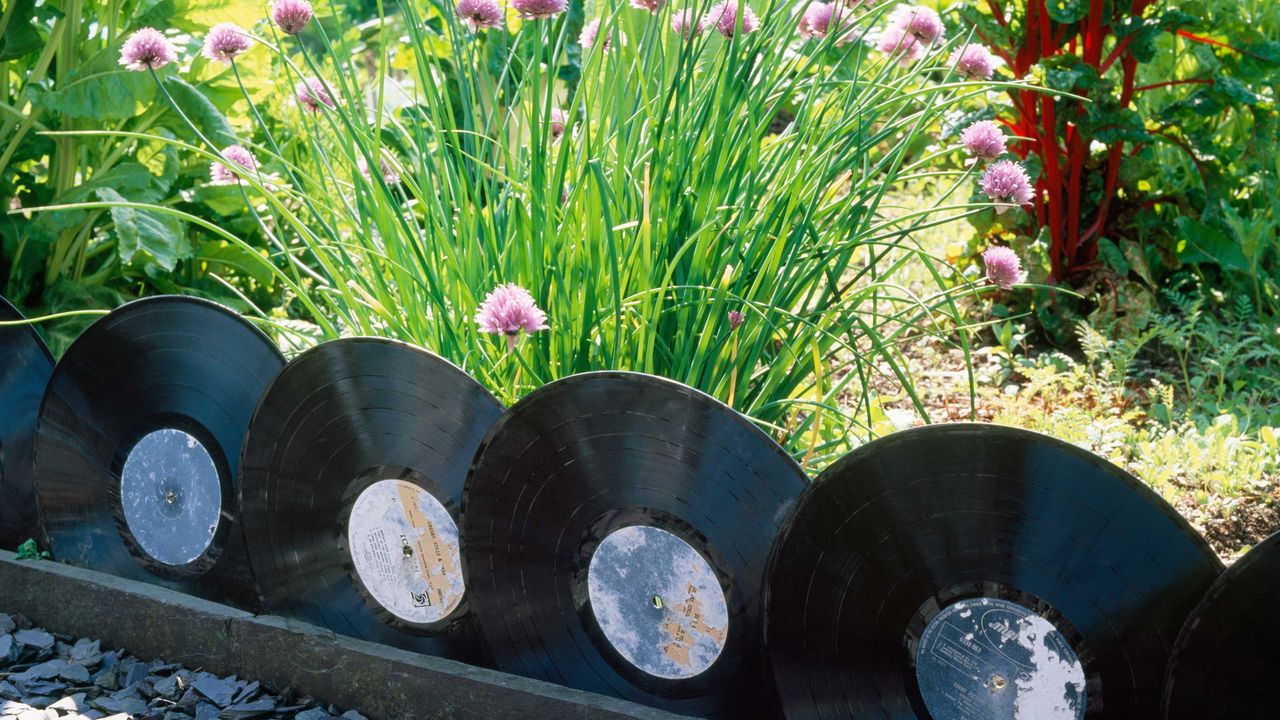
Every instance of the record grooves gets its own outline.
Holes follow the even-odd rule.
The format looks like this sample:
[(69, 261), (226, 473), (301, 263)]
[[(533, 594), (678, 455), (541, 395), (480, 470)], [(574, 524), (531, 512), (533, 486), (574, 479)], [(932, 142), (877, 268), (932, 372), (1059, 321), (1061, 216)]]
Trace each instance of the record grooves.
[[(0, 548), (13, 549), (20, 543), (38, 536), (32, 445), (41, 399), (54, 366), (52, 357), (43, 341), (30, 324), (18, 326), (0, 326), (0, 450)], [(23, 320), (22, 315), (4, 299), (0, 297), (0, 321)]]
[(770, 715), (773, 704), (760, 655), (760, 591), (770, 543), (787, 509), (808, 483), (799, 468), (767, 435), (718, 401), (678, 383), (637, 373), (599, 372), (573, 376), (546, 385), (514, 405), (487, 436), (469, 476), (463, 518), (468, 580), (480, 630), (499, 669), (701, 717), (760, 717)]
[(129, 302), (91, 325), (68, 349), (56, 367), (43, 400), (35, 444), (36, 488), (42, 526), (56, 559), (252, 609), (259, 605), (238, 522), (236, 481), (240, 446), (255, 402), (284, 361), (269, 339), (242, 317), (215, 303), (189, 297), (163, 296)]
[(869, 443), (829, 467), (796, 506), (774, 550), (766, 596), (766, 648), (787, 718), (930, 718), (934, 720), (1152, 718), (1158, 713), (1164, 670), (1182, 619), (1222, 569), (1215, 555), (1187, 523), (1137, 479), (1078, 448), (1034, 433), (991, 425), (950, 424), (903, 431)]
[(254, 414), (242, 457), (242, 506), (251, 559), (268, 609), (324, 626), (336, 632), (430, 654), (483, 663), (471, 633), (470, 607), (461, 571), (457, 519), (466, 474), (479, 443), (503, 410), (501, 404), (463, 371), (427, 351), (400, 342), (371, 338), (346, 338), (319, 345), (294, 359), (265, 392)]
[(1190, 614), (1178, 638), (1170, 665), (1164, 700), (1164, 720), (1273, 720), (1278, 715), (1275, 683), (1280, 671), (1280, 564), (1280, 533), (1275, 533), (1249, 550), (1221, 575)]

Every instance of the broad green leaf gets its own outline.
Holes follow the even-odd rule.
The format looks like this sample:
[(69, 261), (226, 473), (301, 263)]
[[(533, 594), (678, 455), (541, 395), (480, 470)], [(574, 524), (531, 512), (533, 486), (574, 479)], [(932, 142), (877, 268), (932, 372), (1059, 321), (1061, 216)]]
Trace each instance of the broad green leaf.
[(151, 74), (127, 70), (118, 64), (119, 45), (115, 44), (94, 55), (87, 63), (77, 70), (69, 82), (53, 90), (33, 88), (29, 91), (34, 105), (75, 118), (90, 118), (102, 120), (119, 120), (133, 117), (146, 105), (154, 101), (156, 94), (156, 86)]
[(1066, 24), (1074, 23), (1080, 21), (1089, 13), (1089, 0), (1047, 0), (1045, 7), (1050, 18), (1056, 22)]
[(15, 3), (3, 36), (0, 36), (0, 62), (15, 59), (40, 49), (44, 42), (32, 21), (35, 9), (33, 0), (10, 0)]
[[(128, 264), (138, 259), (149, 259), (168, 271), (172, 271), (179, 260), (190, 254), (182, 223), (170, 215), (128, 207), (111, 207), (110, 213), (115, 226), (115, 233), (117, 240), (117, 253), (123, 263)], [(103, 202), (125, 202), (127, 198), (110, 188), (99, 188), (95, 194)]]
[(1130, 270), (1129, 264), (1124, 253), (1113, 241), (1105, 237), (1098, 239), (1098, 254), (1103, 263), (1112, 269), (1120, 276), (1127, 276)]
[[(212, 142), (220, 148), (237, 143), (236, 134), (225, 116), (200, 90), (179, 77), (173, 76), (165, 79), (164, 83), (175, 103), (186, 117)], [(177, 130), (189, 132), (187, 125), (179, 119), (175, 119), (180, 125)]]
[(250, 278), (263, 287), (271, 287), (275, 278), (270, 267), (270, 260), (263, 254), (251, 253), (239, 246), (222, 241), (210, 241), (200, 245), (196, 256), (197, 260), (208, 264), (208, 271), (221, 274), (226, 267)]
[(1226, 269), (1241, 272), (1249, 272), (1250, 268), (1249, 263), (1234, 240), (1225, 233), (1210, 225), (1186, 216), (1180, 216), (1175, 221), (1182, 237), (1177, 249), (1179, 258), (1184, 262), (1193, 263), (1214, 263)]

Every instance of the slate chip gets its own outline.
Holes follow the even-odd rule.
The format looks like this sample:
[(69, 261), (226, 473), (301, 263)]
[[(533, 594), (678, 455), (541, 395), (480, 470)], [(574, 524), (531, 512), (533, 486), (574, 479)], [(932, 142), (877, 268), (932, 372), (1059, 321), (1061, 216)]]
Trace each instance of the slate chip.
[(90, 679), (90, 674), (87, 668), (81, 665), (75, 664), (71, 664), (61, 669), (58, 674), (59, 678), (68, 682), (80, 684), (88, 683)]
[[(339, 711), (332, 707), (320, 707), (314, 697), (299, 697), (289, 687), (276, 695), (256, 681), (221, 678), (205, 671), (195, 672), (160, 659), (144, 662), (115, 650), (103, 651), (99, 641), (52, 634), (33, 626), (25, 617), (0, 614), (0, 720), (241, 720), (299, 718), (306, 720), (337, 720)], [(340, 717), (350, 720), (364, 720), (363, 716), (353, 711)]]
[(39, 649), (52, 649), (55, 639), (51, 634), (43, 630), (37, 629), (23, 629), (13, 633), (15, 640), (20, 644)]

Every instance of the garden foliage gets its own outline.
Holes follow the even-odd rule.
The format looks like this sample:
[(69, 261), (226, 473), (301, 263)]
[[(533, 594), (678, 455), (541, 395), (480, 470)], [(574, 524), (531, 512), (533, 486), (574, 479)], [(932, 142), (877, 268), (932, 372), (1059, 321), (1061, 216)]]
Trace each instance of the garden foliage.
[[(246, 193), (243, 209), (272, 247), (263, 264), (321, 335), (375, 334), (419, 342), (465, 368), (509, 401), (556, 377), (606, 367), (656, 373), (701, 388), (749, 414), (814, 463), (882, 423), (874, 385), (913, 386), (898, 349), (905, 339), (932, 332), (965, 343), (956, 299), (975, 290), (912, 244), (912, 233), (989, 207), (966, 199), (978, 178), (1003, 208), (1023, 203), (1025, 173), (1009, 162), (942, 170), (940, 160), (963, 152), (952, 137), (941, 142), (932, 134), (942, 119), (987, 90), (982, 80), (956, 70), (957, 38), (947, 41), (933, 12), (830, 6), (824, 19), (773, 5), (756, 15), (746, 3), (592, 5), (584, 16), (554, 0), (520, 0), (505, 14), (495, 2), (465, 0), (456, 7), (409, 1), (376, 28), (342, 28), (321, 19), (293, 36), (280, 21), (280, 0), (274, 24), (263, 18), (235, 34), (217, 27), (206, 34), (205, 54), (223, 61), (245, 97), (252, 124), (234, 143), (201, 134), (198, 122), (180, 140), (147, 134), (181, 156), (212, 162), (212, 177)], [(240, 229), (212, 224), (179, 207), (101, 198), (75, 207), (169, 214), (244, 250), (254, 244)], [(166, 88), (189, 71), (126, 46), (123, 60), (145, 65), (160, 91), (153, 104), (179, 106)], [(274, 86), (292, 89), (296, 101), (284, 107), (258, 102), (263, 79), (246, 77), (240, 64), (255, 56), (271, 58)], [(904, 182), (937, 177), (945, 189), (926, 209), (905, 212), (887, 200)], [(928, 267), (931, 286), (915, 291), (895, 281), (909, 262)], [(886, 45), (885, 33), (895, 28), (906, 35)], [(120, 139), (118, 132), (75, 136)]]
[[(1034, 240), (1047, 261), (1047, 280), (1086, 290), (1106, 318), (1133, 314), (1126, 328), (1143, 324), (1157, 305), (1159, 286), (1181, 267), (1190, 267), (1214, 284), (1249, 294), (1257, 307), (1275, 311), (1280, 300), (1280, 217), (1275, 199), (1278, 180), (1276, 88), (1280, 83), (1280, 7), (1266, 0), (1226, 3), (1215, 0), (1113, 2), (1109, 0), (989, 0), (959, 9), (959, 16), (1006, 62), (1006, 73), (1071, 94), (1047, 94), (1015, 89), (992, 110), (1021, 140), (1011, 146), (1036, 177), (1036, 200), (1033, 214), (979, 219), (980, 234), (1005, 232)], [(1064, 339), (1082, 309), (1068, 296), (1042, 293), (1036, 310), (1050, 335)]]

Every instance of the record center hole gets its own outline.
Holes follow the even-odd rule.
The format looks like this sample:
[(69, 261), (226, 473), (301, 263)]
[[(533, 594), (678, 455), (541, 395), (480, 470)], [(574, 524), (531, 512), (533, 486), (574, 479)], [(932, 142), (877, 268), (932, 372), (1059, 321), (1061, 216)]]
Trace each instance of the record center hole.
[(414, 551), (412, 547), (408, 544), (404, 544), (402, 547), (402, 551), (405, 558), (412, 558), (414, 555)]
[(1008, 682), (1007, 678), (999, 674), (993, 674), (989, 680), (989, 686), (994, 693), (1002, 690), (1007, 686)]
[(653, 595), (650, 602), (655, 609), (661, 610), (663, 607), (663, 602), (662, 598), (658, 595)]

